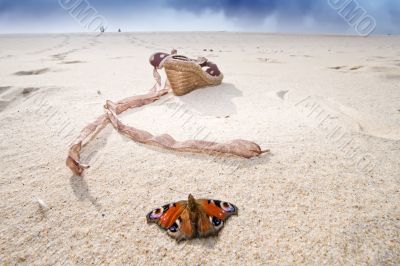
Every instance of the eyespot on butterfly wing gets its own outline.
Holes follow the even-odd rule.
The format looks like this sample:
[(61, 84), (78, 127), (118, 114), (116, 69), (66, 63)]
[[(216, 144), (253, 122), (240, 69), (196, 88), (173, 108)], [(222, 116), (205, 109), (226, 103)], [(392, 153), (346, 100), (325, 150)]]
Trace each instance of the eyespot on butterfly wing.
[(167, 234), (178, 241), (186, 239), (192, 239), (195, 232), (191, 222), (189, 209), (187, 207), (187, 201), (179, 201), (179, 202), (167, 204), (155, 209), (147, 214), (146, 217), (148, 223), (155, 223), (163, 229), (167, 231)]
[(198, 234), (203, 237), (215, 235), (221, 230), (224, 225), (226, 221), (230, 216), (238, 214), (238, 208), (234, 205), (228, 202), (218, 200), (206, 199), (200, 199), (196, 201), (200, 210), (201, 208), (202, 217), (199, 221), (198, 230)]
[(223, 221), (227, 219), (232, 215), (237, 215), (238, 213), (238, 209), (235, 205), (231, 203), (218, 200), (206, 199), (201, 199), (197, 200), (197, 202), (206, 213), (209, 216), (213, 216)]
[(184, 210), (186, 206), (185, 201), (182, 201), (174, 203), (166, 204), (161, 207), (155, 209), (146, 215), (147, 221), (149, 223), (155, 223), (159, 225), (161, 227), (165, 229), (169, 228), (174, 223)]

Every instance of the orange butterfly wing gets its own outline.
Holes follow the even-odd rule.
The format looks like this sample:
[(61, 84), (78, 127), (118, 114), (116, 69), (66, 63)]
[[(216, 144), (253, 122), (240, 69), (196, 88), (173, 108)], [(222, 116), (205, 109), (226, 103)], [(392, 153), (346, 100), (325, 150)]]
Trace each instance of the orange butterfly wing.
[(193, 226), (190, 219), (190, 212), (187, 206), (187, 201), (181, 201), (174, 203), (165, 205), (159, 208), (158, 208), (147, 214), (146, 218), (149, 223), (155, 223), (167, 231), (168, 235), (169, 235), (179, 241), (184, 239), (188, 239), (192, 238), (195, 234)]
[(151, 223), (151, 222), (156, 223), (160, 226), (165, 229), (167, 229), (173, 225), (173, 224), (182, 213), (186, 207), (187, 206), (186, 201), (181, 201), (175, 203), (167, 204), (148, 213), (146, 217), (148, 222)]
[(190, 218), (190, 212), (188, 208), (185, 208), (182, 213), (174, 223), (178, 226), (176, 232), (171, 232), (169, 229), (168, 233), (170, 236), (178, 240), (179, 241), (185, 239), (190, 239), (194, 237), (195, 235), (195, 230), (193, 226), (192, 222)]
[(236, 206), (230, 203), (217, 200), (199, 199), (201, 200), (195, 200), (199, 207), (199, 215), (197, 225), (197, 232), (199, 236), (204, 237), (217, 234), (221, 230), (223, 226), (225, 221), (232, 215), (237, 214), (238, 210)]
[(219, 219), (220, 220), (224, 221), (232, 215), (237, 214), (238, 212), (238, 208), (234, 205), (230, 203), (217, 200), (201, 199), (197, 200), (196, 201), (204, 212), (209, 216), (215, 217)]

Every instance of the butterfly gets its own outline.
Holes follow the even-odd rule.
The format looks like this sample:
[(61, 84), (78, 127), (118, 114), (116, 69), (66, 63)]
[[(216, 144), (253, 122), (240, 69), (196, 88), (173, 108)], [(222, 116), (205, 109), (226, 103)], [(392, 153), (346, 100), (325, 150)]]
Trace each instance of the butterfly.
[(218, 200), (204, 199), (196, 199), (190, 194), (187, 200), (179, 201), (175, 203), (167, 204), (148, 213), (146, 217), (148, 223), (155, 223), (167, 231), (168, 235), (174, 238), (178, 241), (187, 240), (198, 237), (205, 237), (215, 235), (221, 230), (226, 220), (232, 215), (237, 215), (238, 209), (236, 206), (230, 203)]

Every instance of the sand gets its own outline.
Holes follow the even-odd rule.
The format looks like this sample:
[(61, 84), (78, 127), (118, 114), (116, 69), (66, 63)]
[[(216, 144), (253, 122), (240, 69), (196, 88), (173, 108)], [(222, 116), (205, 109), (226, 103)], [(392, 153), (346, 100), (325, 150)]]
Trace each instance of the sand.
[[(0, 264), (124, 264), (259, 264), (400, 264), (400, 162), (400, 37), (390, 36), (358, 37), (222, 33), (124, 33), (120, 34), (0, 35), (0, 158), (1, 164), (0, 187)], [(167, 132), (177, 139), (204, 138), (210, 140), (223, 141), (238, 138), (254, 141), (272, 152), (250, 160), (232, 157), (173, 152), (138, 144), (119, 134), (109, 125), (83, 150), (82, 161), (91, 165), (83, 177), (74, 176), (65, 166), (68, 145), (86, 124), (102, 113), (102, 105), (107, 99), (116, 100), (132, 95), (146, 93), (154, 83), (148, 58), (155, 51), (169, 51), (173, 48), (190, 57), (205, 56), (217, 63), (225, 76), (223, 85), (199, 90), (179, 98), (170, 95), (151, 105), (127, 112), (120, 118), (128, 124), (158, 134)], [(229, 219), (218, 237), (177, 243), (155, 225), (147, 225), (145, 216), (150, 210), (163, 204), (187, 198), (189, 192), (199, 198), (213, 198), (231, 202), (239, 206), (239, 215)]]

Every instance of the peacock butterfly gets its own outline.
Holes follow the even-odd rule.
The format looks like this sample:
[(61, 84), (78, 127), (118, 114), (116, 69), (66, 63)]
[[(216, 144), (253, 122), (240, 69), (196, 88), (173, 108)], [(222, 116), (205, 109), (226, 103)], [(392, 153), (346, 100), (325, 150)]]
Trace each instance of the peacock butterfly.
[(232, 215), (237, 215), (238, 209), (236, 206), (230, 203), (218, 200), (204, 199), (196, 199), (190, 194), (187, 199), (189, 200), (179, 201), (175, 203), (167, 204), (148, 213), (146, 217), (148, 223), (157, 223), (161, 228), (165, 229), (170, 236), (178, 241), (191, 239), (198, 237), (205, 237), (218, 234), (227, 219)]

